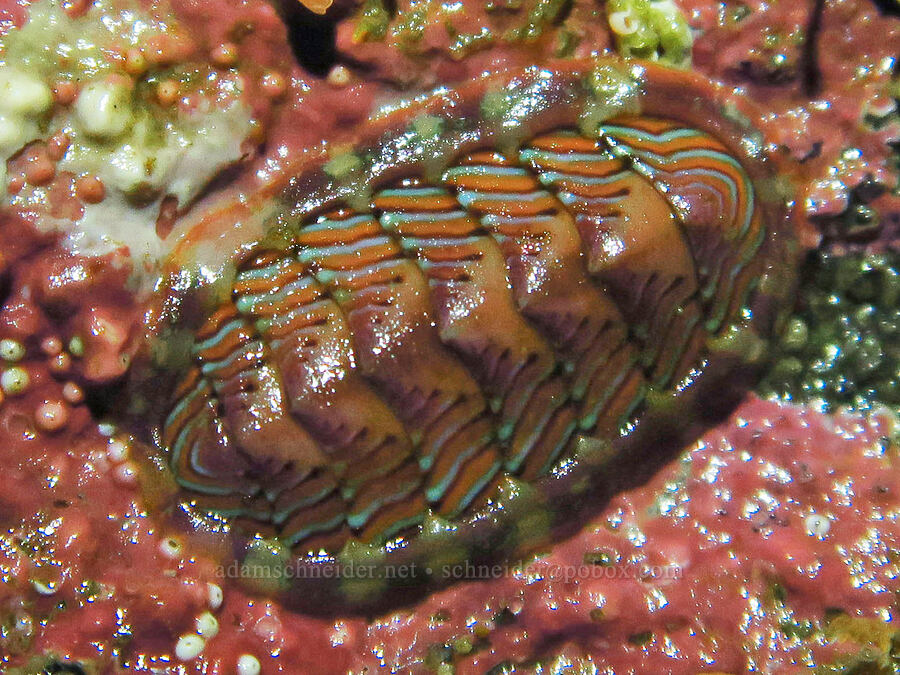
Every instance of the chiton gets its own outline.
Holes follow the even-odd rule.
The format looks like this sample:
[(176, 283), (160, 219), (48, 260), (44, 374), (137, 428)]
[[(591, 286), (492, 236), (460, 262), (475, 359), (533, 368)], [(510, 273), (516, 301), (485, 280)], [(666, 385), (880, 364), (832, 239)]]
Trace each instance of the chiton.
[[(267, 201), (266, 221), (277, 235), (237, 249), (226, 291), (195, 327), (189, 364), (180, 369), (157, 436), (187, 505), (228, 519), (240, 534), (236, 555), (252, 576), (279, 579), (266, 587), (305, 607), (345, 605), (366, 609), (403, 597), (401, 591), (447, 580), (447, 564), (515, 557), (573, 529), (592, 505), (641, 477), (733, 405), (752, 383), (792, 292), (796, 248), (788, 208), (758, 134), (715, 87), (691, 75), (650, 65), (591, 61), (486, 77), (458, 90), (445, 90), (385, 115), (329, 156), (302, 161), (280, 195)], [(375, 564), (368, 575), (316, 574), (317, 565)]]

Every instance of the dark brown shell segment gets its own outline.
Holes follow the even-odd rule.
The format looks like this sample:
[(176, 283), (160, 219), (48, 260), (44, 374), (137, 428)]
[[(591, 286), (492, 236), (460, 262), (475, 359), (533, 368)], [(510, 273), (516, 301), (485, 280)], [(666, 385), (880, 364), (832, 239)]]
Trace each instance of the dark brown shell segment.
[[(367, 544), (379, 560), (425, 564), (443, 557), (512, 555), (541, 540), (585, 494), (602, 495), (645, 470), (652, 448), (689, 440), (708, 415), (747, 386), (793, 279), (792, 241), (783, 202), (763, 193), (773, 172), (759, 156), (751, 156), (753, 129), (728, 119), (715, 104), (716, 90), (684, 75), (642, 65), (633, 96), (643, 106), (593, 123), (599, 101), (589, 85), (598, 65), (582, 65), (494, 79), (526, 91), (531, 114), (518, 117), (516, 96), (492, 123), (484, 101), (497, 92), (482, 82), (378, 121), (347, 154), (301, 170), (288, 189), (279, 222), (293, 232), (283, 248), (259, 247), (239, 265), (229, 298), (196, 330), (191, 366), (175, 390), (161, 435), (177, 480), (194, 506), (232, 517), (245, 533), (275, 537), (298, 555), (336, 554), (351, 541)], [(444, 167), (416, 149), (397, 154), (401, 139), (423, 116), (444, 126)], [(474, 121), (435, 118), (448, 99), (463, 111), (478, 107)], [(520, 532), (523, 513), (543, 513), (547, 531)], [(311, 595), (341, 599), (340, 584), (319, 580)], [(441, 542), (415, 533), (426, 521), (445, 523)], [(513, 117), (521, 123), (513, 142), (504, 126)], [(391, 586), (383, 577), (371, 589)]]

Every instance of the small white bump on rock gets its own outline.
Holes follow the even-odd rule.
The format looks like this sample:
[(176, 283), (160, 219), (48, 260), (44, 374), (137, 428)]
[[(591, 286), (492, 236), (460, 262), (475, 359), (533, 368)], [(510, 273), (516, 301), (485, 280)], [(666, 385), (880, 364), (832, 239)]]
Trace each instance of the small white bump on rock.
[(830, 520), (825, 516), (818, 514), (812, 514), (806, 517), (805, 522), (806, 531), (809, 536), (813, 536), (821, 539), (826, 536), (830, 529)]
[(182, 544), (176, 537), (165, 537), (160, 542), (159, 549), (163, 556), (172, 559), (178, 558), (182, 551)]
[(107, 455), (110, 461), (117, 464), (123, 462), (128, 459), (129, 453), (129, 445), (121, 439), (117, 438), (111, 438), (107, 445)]
[(20, 361), (25, 355), (25, 347), (19, 342), (15, 340), (7, 338), (0, 340), (0, 358), (6, 361), (15, 362)]
[(211, 609), (216, 610), (222, 606), (224, 597), (223, 590), (219, 585), (212, 583), (207, 583), (208, 595), (208, 604)]
[(219, 628), (219, 622), (211, 612), (207, 611), (199, 615), (195, 621), (197, 633), (206, 639), (209, 639), (218, 634)]
[(0, 389), (7, 395), (15, 395), (20, 394), (26, 390), (30, 383), (30, 378), (28, 372), (24, 369), (20, 367), (12, 367), (3, 371), (2, 375), (0, 375)]
[(32, 585), (37, 592), (41, 595), (48, 596), (55, 594), (58, 589), (58, 585), (54, 582), (49, 582), (45, 583), (38, 580), (33, 580)]
[(98, 432), (102, 435), (107, 437), (111, 437), (116, 432), (116, 428), (114, 424), (107, 422), (102, 422), (97, 425)]
[(237, 671), (238, 675), (258, 675), (261, 671), (261, 667), (260, 663), (256, 657), (250, 654), (243, 654), (238, 658), (237, 665)]
[(199, 656), (203, 651), (205, 647), (205, 640), (201, 637), (195, 634), (185, 634), (180, 637), (177, 642), (175, 648), (175, 655), (179, 660), (184, 662), (193, 660)]

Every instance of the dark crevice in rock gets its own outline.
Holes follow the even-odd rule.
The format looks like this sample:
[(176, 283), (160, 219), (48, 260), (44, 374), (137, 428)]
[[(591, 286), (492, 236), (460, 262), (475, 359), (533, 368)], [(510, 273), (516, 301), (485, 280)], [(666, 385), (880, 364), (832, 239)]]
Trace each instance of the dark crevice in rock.
[(313, 13), (299, 2), (283, 3), (282, 13), (288, 28), (288, 37), (295, 56), (300, 65), (313, 76), (324, 77), (337, 62), (336, 35), (336, 19), (331, 11), (324, 16)]
[(811, 0), (814, 4), (807, 29), (807, 37), (804, 47), (802, 62), (803, 91), (810, 97), (815, 97), (821, 91), (822, 83), (822, 75), (818, 61), (818, 40), (821, 29), (826, 0)]
[(900, 16), (900, 4), (898, 4), (897, 0), (873, 0), (874, 3), (884, 15)]

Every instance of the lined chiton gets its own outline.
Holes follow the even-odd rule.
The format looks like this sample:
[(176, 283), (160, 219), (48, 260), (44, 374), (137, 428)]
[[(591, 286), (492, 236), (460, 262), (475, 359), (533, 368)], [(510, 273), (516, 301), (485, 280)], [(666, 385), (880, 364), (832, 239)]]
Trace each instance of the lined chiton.
[[(459, 90), (443, 91), (377, 120), (337, 154), (300, 165), (268, 218), (281, 234), (237, 256), (230, 292), (195, 330), (189, 368), (181, 372), (159, 434), (184, 498), (193, 508), (229, 517), (243, 538), (241, 561), (280, 567), (278, 589), (297, 602), (312, 605), (351, 599), (359, 608), (380, 604), (385, 590), (437, 579), (452, 561), (481, 561), (520, 553), (575, 525), (586, 508), (647, 472), (666, 451), (691, 439), (708, 420), (726, 411), (751, 382), (793, 283), (792, 240), (784, 198), (773, 193), (773, 171), (751, 126), (736, 113), (726, 115), (717, 89), (688, 75), (647, 65), (577, 63), (485, 78)], [(361, 557), (383, 571), (361, 578), (314, 574), (315, 566)], [(404, 576), (385, 572), (406, 565)]]

